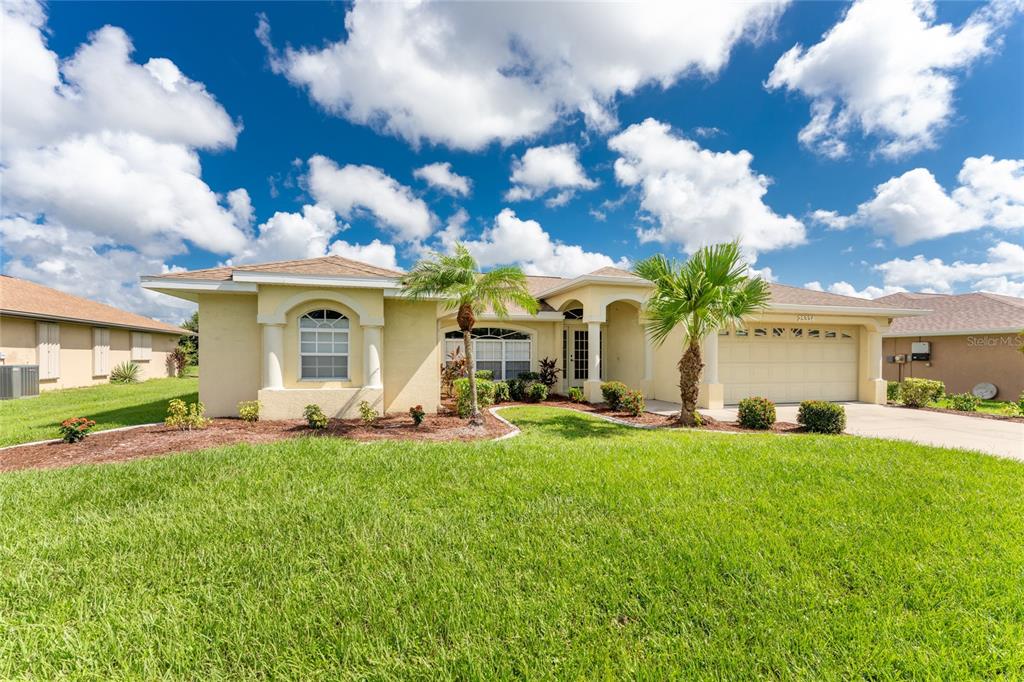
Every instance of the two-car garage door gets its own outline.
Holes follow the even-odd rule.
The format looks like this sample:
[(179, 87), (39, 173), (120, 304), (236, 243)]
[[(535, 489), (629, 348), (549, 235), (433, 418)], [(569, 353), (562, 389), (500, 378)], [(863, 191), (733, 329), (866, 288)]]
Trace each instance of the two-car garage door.
[(751, 326), (745, 329), (724, 331), (719, 334), (719, 380), (724, 386), (724, 403), (734, 404), (744, 397), (760, 395), (776, 402), (796, 402), (809, 399), (840, 401), (857, 400), (858, 331), (856, 327), (798, 325)]

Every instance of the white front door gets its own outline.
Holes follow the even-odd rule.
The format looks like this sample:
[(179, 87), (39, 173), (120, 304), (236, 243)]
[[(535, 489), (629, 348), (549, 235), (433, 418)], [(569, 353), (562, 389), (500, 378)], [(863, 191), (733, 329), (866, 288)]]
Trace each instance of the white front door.
[(584, 382), (587, 378), (589, 355), (589, 334), (586, 326), (581, 324), (577, 325), (567, 325), (563, 328), (563, 369), (567, 387), (575, 387), (582, 388)]

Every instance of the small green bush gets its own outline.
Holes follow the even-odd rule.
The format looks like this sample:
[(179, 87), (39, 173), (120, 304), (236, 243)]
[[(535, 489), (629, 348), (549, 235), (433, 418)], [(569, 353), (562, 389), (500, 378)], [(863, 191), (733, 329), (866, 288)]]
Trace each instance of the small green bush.
[(361, 422), (367, 426), (371, 426), (376, 423), (380, 416), (377, 410), (366, 400), (361, 400), (358, 406)]
[(424, 420), (426, 415), (425, 411), (421, 405), (416, 405), (409, 408), (409, 413), (415, 426), (420, 426)]
[(948, 401), (951, 408), (957, 411), (976, 412), (982, 401), (971, 393), (964, 393), (948, 395)]
[(318, 430), (326, 428), (328, 424), (328, 419), (318, 404), (307, 404), (304, 409), (303, 415), (307, 422), (309, 428)]
[(576, 403), (582, 403), (586, 402), (585, 397), (583, 392), (580, 388), (576, 387), (570, 387), (568, 390), (568, 397), (571, 402)]
[(895, 381), (887, 381), (887, 402), (899, 402), (900, 398), (900, 383)]
[(525, 382), (530, 383), (540, 381), (542, 381), (542, 375), (537, 372), (529, 371), (531, 372), (523, 372), (518, 375), (518, 379), (522, 380)]
[(761, 430), (770, 430), (776, 420), (776, 408), (773, 402), (763, 397), (749, 397), (741, 400), (738, 405), (738, 422), (743, 428)]
[(242, 401), (238, 403), (238, 412), (241, 419), (248, 422), (255, 422), (259, 420), (260, 405), (259, 401)]
[(510, 387), (508, 382), (504, 381), (499, 381), (494, 383), (494, 403), (497, 404), (510, 401)]
[[(465, 418), (470, 416), (471, 410), (471, 404), (468, 378), (460, 378), (453, 382), (456, 399), (456, 408), (459, 416)], [(495, 386), (494, 382), (482, 379), (477, 379), (476, 382), (478, 408), (483, 409), (493, 404), (495, 390)]]
[(905, 378), (900, 385), (900, 393), (903, 404), (907, 406), (916, 408), (925, 406), (942, 398), (945, 392), (944, 384), (940, 381), (916, 378)]
[(75, 443), (84, 440), (91, 430), (96, 425), (96, 421), (83, 417), (65, 419), (60, 425), (59, 430), (63, 441), (67, 443)]
[(608, 408), (614, 411), (620, 410), (622, 406), (622, 401), (629, 389), (624, 383), (616, 381), (610, 381), (601, 384), (601, 391)]
[(535, 382), (530, 384), (526, 390), (525, 401), (532, 403), (537, 403), (546, 400), (548, 396), (548, 387), (540, 382)]
[(809, 400), (801, 402), (798, 412), (797, 421), (810, 432), (828, 434), (838, 434), (843, 432), (846, 426), (846, 417), (845, 408), (841, 405), (824, 401)]
[(493, 380), (493, 370), (477, 370), (475, 374), (476, 378), (490, 381)]
[(141, 369), (139, 365), (133, 362), (127, 361), (114, 367), (110, 373), (110, 382), (116, 384), (129, 384), (138, 383)]
[(520, 402), (524, 401), (525, 395), (525, 390), (529, 382), (516, 378), (518, 379), (510, 379), (505, 381), (509, 388), (509, 399), (512, 401)]
[(1012, 406), (1015, 406), (1017, 412), (1020, 416), (1024, 416), (1024, 392), (1022, 392), (1015, 403), (1011, 403)]
[(645, 401), (643, 393), (637, 390), (628, 390), (621, 400), (621, 409), (632, 416), (637, 417), (641, 415), (645, 410)]
[(205, 428), (211, 421), (204, 416), (205, 408), (202, 402), (198, 402), (187, 404), (181, 399), (173, 399), (168, 402), (167, 415), (165, 419), (165, 425), (182, 430), (197, 430)]

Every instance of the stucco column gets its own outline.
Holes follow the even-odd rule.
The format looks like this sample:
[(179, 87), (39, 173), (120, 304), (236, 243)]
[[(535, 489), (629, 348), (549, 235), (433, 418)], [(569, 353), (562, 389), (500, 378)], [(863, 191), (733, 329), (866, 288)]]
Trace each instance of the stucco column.
[(284, 325), (264, 323), (263, 328), (263, 367), (262, 388), (267, 389), (283, 389), (283, 383)]
[(886, 404), (886, 383), (882, 377), (882, 335), (880, 331), (864, 328), (862, 345), (861, 359), (864, 366), (860, 369), (861, 379), (858, 398), (863, 402), (882, 404)]
[(378, 325), (362, 325), (364, 353), (364, 386), (368, 388), (383, 388), (383, 382), (381, 360), (381, 347), (382, 327)]
[(588, 333), (588, 367), (587, 378), (584, 383), (584, 391), (586, 399), (591, 402), (599, 402), (604, 400), (600, 390), (601, 346), (601, 323), (597, 321), (591, 321), (587, 323)]
[(698, 396), (698, 407), (709, 409), (721, 409), (724, 405), (724, 386), (719, 381), (718, 362), (719, 337), (717, 331), (713, 331), (702, 339), (702, 351), (704, 366)]
[(649, 336), (645, 331), (643, 336), (644, 340), (644, 360), (643, 379), (648, 382), (653, 379), (653, 366), (654, 350), (653, 343)]

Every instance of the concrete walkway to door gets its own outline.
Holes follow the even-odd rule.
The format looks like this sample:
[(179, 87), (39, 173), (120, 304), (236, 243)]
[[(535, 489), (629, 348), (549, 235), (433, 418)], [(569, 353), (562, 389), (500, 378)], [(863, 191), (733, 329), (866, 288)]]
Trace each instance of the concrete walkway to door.
[[(861, 403), (843, 403), (847, 413), (847, 433), (863, 436), (904, 440), (944, 447), (974, 450), (1024, 461), (1024, 424), (1016, 422), (988, 419), (922, 410)], [(704, 414), (715, 419), (730, 421), (736, 420), (736, 406), (713, 410), (699, 410)], [(779, 421), (796, 422), (798, 404), (777, 405), (777, 417)], [(677, 404), (649, 401), (647, 410), (661, 414), (668, 414), (679, 409)]]

